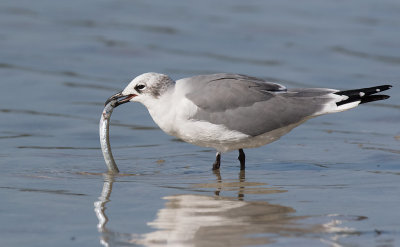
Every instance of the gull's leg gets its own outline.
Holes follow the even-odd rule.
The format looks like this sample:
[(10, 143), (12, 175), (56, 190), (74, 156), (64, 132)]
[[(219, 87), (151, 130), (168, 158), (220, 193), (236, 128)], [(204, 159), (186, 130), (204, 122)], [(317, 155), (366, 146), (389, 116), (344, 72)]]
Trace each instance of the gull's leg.
[(240, 149), (238, 150), (239, 152), (238, 160), (240, 161), (240, 170), (245, 170), (245, 154), (243, 150), (244, 149)]
[(216, 159), (214, 163), (213, 164), (213, 168), (211, 169), (215, 170), (218, 170), (220, 168), (221, 158), (221, 154), (222, 153), (218, 152), (216, 154)]

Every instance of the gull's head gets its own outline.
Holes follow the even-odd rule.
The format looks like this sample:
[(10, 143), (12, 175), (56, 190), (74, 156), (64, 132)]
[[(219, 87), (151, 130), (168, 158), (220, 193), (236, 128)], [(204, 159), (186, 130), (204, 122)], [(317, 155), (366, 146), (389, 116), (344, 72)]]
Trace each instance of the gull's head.
[(151, 72), (140, 75), (133, 79), (124, 90), (110, 97), (105, 103), (106, 104), (113, 100), (118, 100), (113, 107), (129, 102), (140, 102), (144, 104), (147, 102), (156, 100), (159, 98), (173, 86), (175, 82), (168, 76), (163, 74), (155, 73)]

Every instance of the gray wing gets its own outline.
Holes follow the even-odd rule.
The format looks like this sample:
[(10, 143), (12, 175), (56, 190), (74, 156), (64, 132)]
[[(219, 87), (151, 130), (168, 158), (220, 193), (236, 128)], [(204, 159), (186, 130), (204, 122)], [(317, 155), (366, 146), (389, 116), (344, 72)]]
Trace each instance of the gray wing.
[(203, 121), (208, 121), (215, 124), (223, 125), (230, 129), (238, 131), (251, 136), (256, 136), (283, 127), (303, 121), (319, 111), (325, 103), (331, 100), (327, 95), (333, 91), (328, 89), (300, 89), (287, 91), (285, 87), (275, 83), (267, 82), (257, 78), (233, 74), (216, 74), (212, 75), (204, 75), (184, 79), (186, 83), (190, 84), (190, 90), (185, 96), (200, 108), (193, 118)]
[(287, 90), (284, 86), (274, 83), (267, 82), (258, 78), (236, 74), (228, 74), (223, 73), (219, 74), (203, 75), (183, 79), (186, 84), (190, 84), (190, 92), (185, 96), (202, 109), (212, 112), (220, 112), (241, 107), (251, 106), (256, 102), (264, 101), (268, 100), (274, 96), (273, 92), (283, 92)]

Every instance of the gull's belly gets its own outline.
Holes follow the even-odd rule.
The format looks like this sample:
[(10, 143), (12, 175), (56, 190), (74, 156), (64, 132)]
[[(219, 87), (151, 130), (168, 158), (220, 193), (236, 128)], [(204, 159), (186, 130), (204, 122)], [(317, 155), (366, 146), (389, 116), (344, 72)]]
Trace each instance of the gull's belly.
[(223, 126), (201, 121), (196, 121), (192, 120), (181, 124), (179, 129), (175, 132), (169, 133), (181, 139), (186, 142), (200, 146), (215, 148), (217, 150), (221, 152), (225, 152), (239, 149), (260, 147), (277, 140), (301, 123), (298, 123), (273, 130), (257, 136), (250, 136), (235, 130), (230, 130)]
[(208, 147), (212, 147), (218, 149), (218, 147), (223, 146), (230, 145), (235, 143), (239, 143), (251, 137), (238, 131), (228, 129), (222, 125), (218, 125), (203, 121), (193, 120), (188, 120), (177, 124), (176, 132), (172, 134), (174, 134), (179, 138), (185, 141), (196, 145)]

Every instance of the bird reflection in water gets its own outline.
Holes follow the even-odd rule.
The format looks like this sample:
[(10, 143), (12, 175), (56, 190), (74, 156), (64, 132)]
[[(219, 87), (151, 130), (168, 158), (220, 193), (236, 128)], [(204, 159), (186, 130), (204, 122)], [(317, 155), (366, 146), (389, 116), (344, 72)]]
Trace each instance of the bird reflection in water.
[[(196, 194), (182, 194), (163, 197), (167, 201), (164, 208), (158, 211), (156, 219), (147, 224), (156, 230), (147, 234), (121, 233), (111, 231), (106, 226), (108, 219), (105, 213), (106, 205), (110, 197), (114, 180), (113, 175), (105, 175), (105, 181), (101, 195), (94, 205), (96, 214), (99, 221), (97, 228), (101, 234), (100, 241), (103, 246), (125, 245), (164, 246), (235, 246), (262, 245), (276, 242), (280, 237), (293, 240), (299, 239), (306, 239), (308, 244), (316, 241), (340, 246), (337, 240), (348, 235), (359, 234), (352, 229), (339, 226), (345, 221), (352, 220), (362, 220), (362, 217), (348, 217), (333, 215), (320, 217), (316, 216), (295, 216), (293, 208), (261, 201), (244, 201), (245, 194), (258, 194), (281, 193), (286, 191), (278, 189), (267, 187), (265, 183), (245, 182), (245, 172), (241, 171), (237, 180), (231, 180), (223, 181), (219, 172), (215, 171), (216, 182), (211, 183), (197, 184), (195, 188), (210, 188), (214, 190), (215, 197)], [(221, 192), (236, 192), (237, 197), (222, 197)], [(310, 217), (316, 217), (314, 224), (300, 222)]]
[[(100, 243), (105, 246), (110, 246), (109, 241), (110, 240), (108, 234), (109, 236), (110, 231), (106, 228), (106, 225), (109, 219), (105, 213), (106, 205), (106, 203), (110, 201), (109, 199), (111, 195), (113, 183), (114, 181), (114, 175), (110, 174), (105, 174), (104, 177), (104, 182), (102, 191), (98, 201), (94, 202), (94, 210), (98, 219), (99, 223), (97, 224), (97, 228), (101, 235), (100, 239)], [(112, 231), (111, 234), (112, 236)]]

